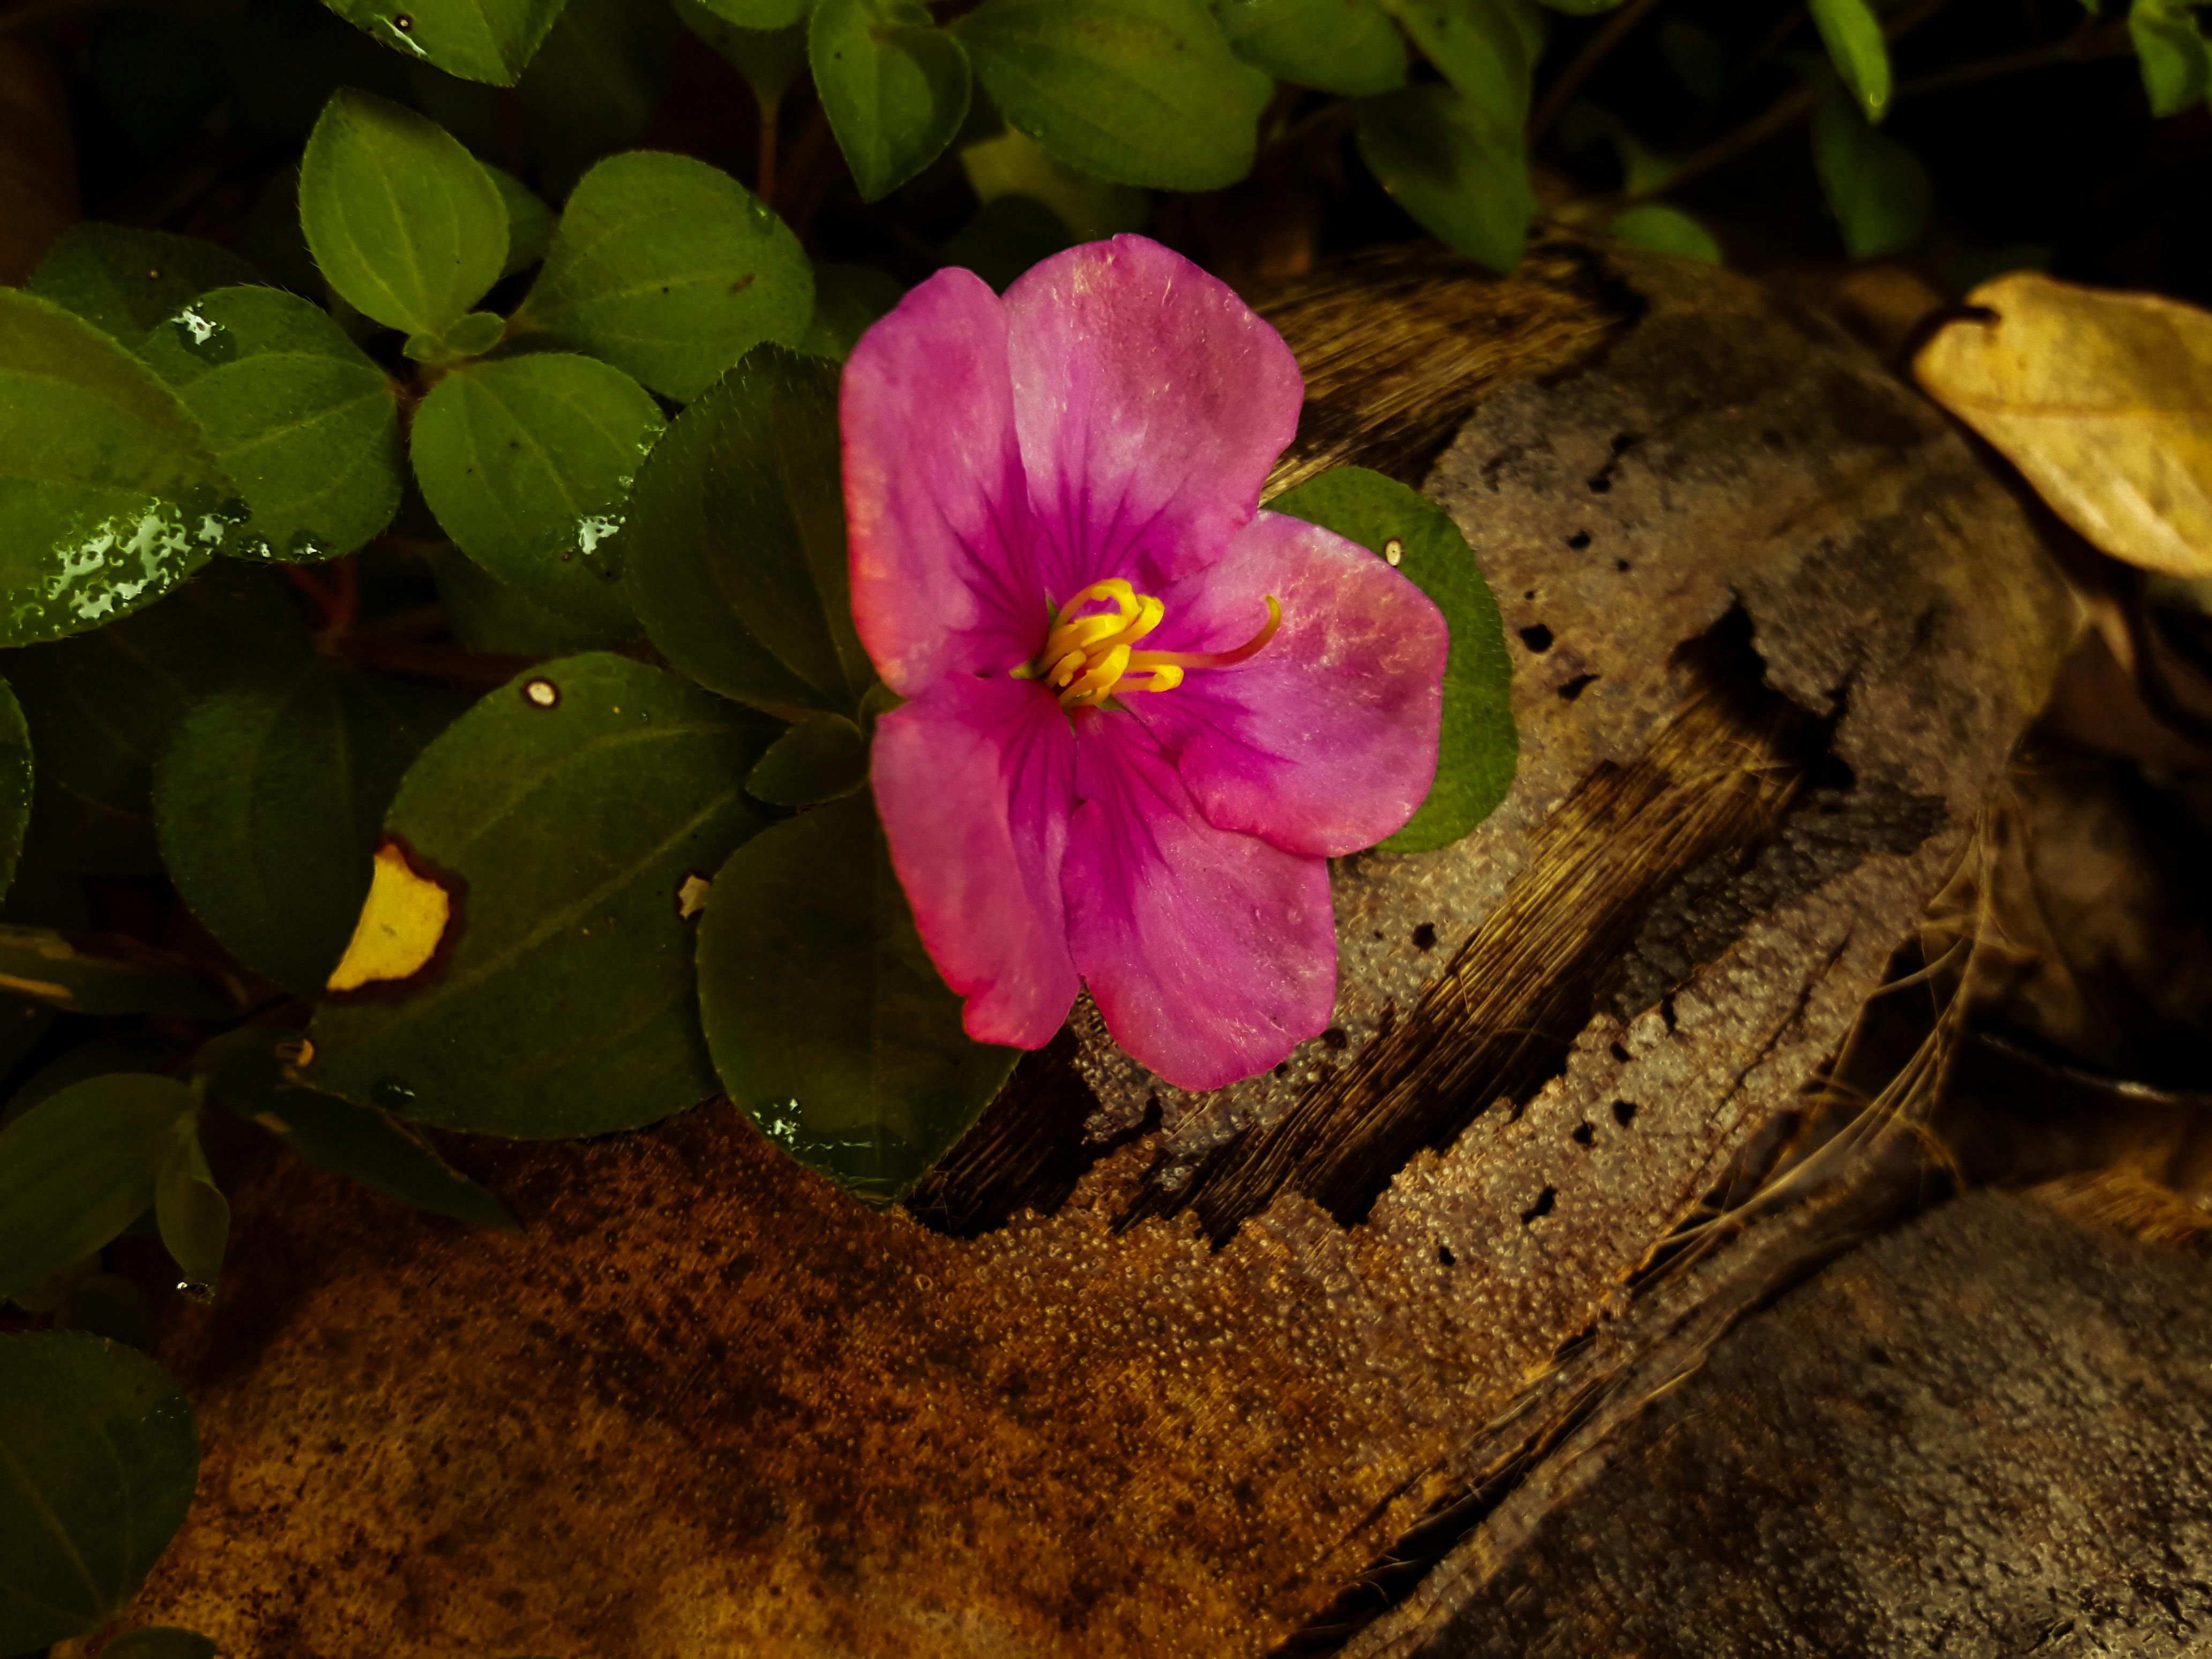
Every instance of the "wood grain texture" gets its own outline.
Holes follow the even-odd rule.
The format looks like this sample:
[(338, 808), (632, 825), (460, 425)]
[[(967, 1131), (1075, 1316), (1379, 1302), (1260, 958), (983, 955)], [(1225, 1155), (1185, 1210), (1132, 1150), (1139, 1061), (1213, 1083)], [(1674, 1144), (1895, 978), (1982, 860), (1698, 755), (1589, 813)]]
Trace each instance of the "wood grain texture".
[(196, 1401), (207, 1447), (198, 1507), (141, 1599), (143, 1617), (207, 1630), (232, 1654), (884, 1655), (1263, 1655), (1298, 1636), (1407, 1535), (1449, 1516), (1498, 1453), (1495, 1433), (1565, 1344), (1632, 1325), (1626, 1287), (1638, 1265), (1833, 1048), (1950, 863), (2051, 671), (2070, 616), (2030, 524), (1937, 416), (1842, 339), (1725, 273), (1552, 239), (1504, 282), (1433, 252), (1400, 252), (1307, 279), (1272, 308), (1315, 376), (1315, 402), (1284, 478), (1310, 459), (1367, 461), (1417, 477), (1467, 531), (1515, 629), (1522, 776), (1492, 823), (1444, 853), (1339, 866), (1339, 1024), (1268, 1078), (1202, 1097), (1166, 1089), (1114, 1052), (1083, 1009), (908, 1211), (866, 1212), (783, 1160), (725, 1105), (588, 1145), (473, 1146), (459, 1152), (526, 1224), (511, 1239), (404, 1213), (298, 1166), (265, 1165), (234, 1193), (236, 1265), (216, 1307), (173, 1316), (159, 1345)]

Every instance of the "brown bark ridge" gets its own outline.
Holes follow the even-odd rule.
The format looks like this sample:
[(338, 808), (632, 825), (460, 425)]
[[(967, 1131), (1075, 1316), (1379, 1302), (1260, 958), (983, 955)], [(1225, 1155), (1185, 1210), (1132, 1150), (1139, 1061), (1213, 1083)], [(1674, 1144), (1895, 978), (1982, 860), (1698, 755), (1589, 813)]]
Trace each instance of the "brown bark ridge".
[(1771, 1655), (2123, 1654), (2155, 1659), (2203, 1654), (2212, 1624), (2212, 1255), (2148, 1246), (2024, 1197), (1981, 1193), (1949, 1203), (1856, 1251), (1747, 1321), (1625, 1430), (1567, 1443), (1428, 1578), (1419, 1595), (1351, 1649), (1363, 1659), (1513, 1659), (1542, 1654), (1725, 1659)]
[(1650, 1317), (1631, 1276), (1829, 1055), (1954, 860), (2019, 728), (2041, 699), (2071, 617), (2029, 520), (1936, 414), (1836, 333), (1729, 274), (1550, 237), (1503, 281), (1432, 251), (1370, 255), (1265, 301), (1312, 376), (1300, 443), (1279, 471), (1360, 460), (1417, 482), (1457, 516), (1506, 609), (1524, 754), (1512, 796), (1481, 831), (1442, 854), (1345, 860), (1337, 872), (1340, 1022), (1267, 1079), (1197, 1098), (1132, 1068), (1080, 1012), (904, 1211), (866, 1212), (780, 1157), (726, 1104), (589, 1145), (476, 1146), (462, 1153), (526, 1223), (512, 1239), (408, 1214), (298, 1166), (270, 1167), (237, 1190), (236, 1264), (213, 1309), (183, 1310), (159, 1345), (197, 1403), (206, 1447), (198, 1505), (141, 1600), (145, 1619), (204, 1629), (234, 1655), (1255, 1655), (1338, 1647), (1407, 1590), (1578, 1413), (1554, 1356), (1629, 1349)]

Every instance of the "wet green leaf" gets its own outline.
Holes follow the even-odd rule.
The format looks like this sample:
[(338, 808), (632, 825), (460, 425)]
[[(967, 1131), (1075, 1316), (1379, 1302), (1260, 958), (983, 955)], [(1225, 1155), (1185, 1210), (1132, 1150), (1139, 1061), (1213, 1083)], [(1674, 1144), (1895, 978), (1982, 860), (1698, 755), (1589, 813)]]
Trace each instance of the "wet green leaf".
[(1018, 1052), (971, 1041), (962, 1030), (960, 999), (945, 987), (915, 934), (907, 900), (892, 871), (871, 799), (855, 795), (769, 828), (737, 851), (714, 878), (699, 931), (699, 996), (709, 1045), (727, 1094), (768, 1134), (798, 1160), (870, 1199), (894, 1199), (952, 1145), (1005, 1082)]
[(1450, 630), (1437, 773), (1426, 800), (1404, 827), (1381, 845), (1389, 852), (1431, 851), (1461, 839), (1495, 810), (1510, 787), (1517, 766), (1518, 744), (1510, 707), (1510, 671), (1498, 609), (1468, 543), (1448, 513), (1407, 486), (1364, 468), (1334, 468), (1267, 502), (1269, 507), (1334, 531), (1389, 559), (1438, 605)]
[(685, 402), (697, 396), (726, 368), (763, 339), (793, 345), (804, 335), (813, 305), (811, 267), (790, 230), (765, 204), (725, 173), (687, 157), (648, 151), (610, 156), (586, 174), (568, 200), (537, 283), (511, 324), (511, 332), (532, 335), (532, 343), (570, 347), (603, 358), (664, 395)]
[(369, 94), (346, 88), (333, 95), (310, 136), (301, 167), (301, 222), (316, 260), (336, 292), (366, 316), (409, 333), (439, 334), (460, 318), (499, 276), (507, 256), (507, 209), (499, 187), (462, 145), (428, 118)]
[(17, 699), (4, 681), (0, 681), (0, 896), (3, 896), (12, 884), (20, 862), (29, 821), (33, 792), (33, 757), (27, 722)]
[(384, 46), (464, 79), (512, 86), (532, 59), (562, 9), (562, 0), (325, 0), (331, 9)]
[(65, 1012), (93, 1015), (155, 1014), (181, 1018), (218, 1018), (232, 1011), (231, 1000), (216, 985), (173, 958), (155, 952), (121, 935), (64, 933), (56, 930), (0, 922), (0, 988)]
[(76, 1331), (0, 1335), (0, 1650), (28, 1650), (92, 1630), (122, 1610), (166, 1547), (191, 1504), (200, 1451), (189, 1405), (173, 1379), (152, 1359), (106, 1339)]
[(971, 88), (968, 57), (957, 39), (935, 25), (921, 0), (819, 0), (809, 26), (809, 58), (821, 102), (864, 200), (875, 201), (918, 173), (945, 150), (967, 117)]
[(606, 363), (571, 353), (541, 353), (467, 365), (442, 378), (416, 414), (412, 459), (423, 495), (446, 531), (468, 556), (537, 604), (590, 627), (624, 635), (636, 631), (622, 587), (617, 547), (633, 477), (664, 428), (659, 405), (634, 380)]
[(572, 654), (615, 645), (637, 632), (634, 618), (626, 628), (617, 630), (592, 629), (545, 609), (453, 550), (443, 550), (433, 560), (433, 573), (441, 601), (457, 641), (470, 651), (534, 659)]
[(1205, 0), (986, 0), (956, 25), (981, 82), (1008, 121), (1063, 161), (1106, 180), (1160, 188), (1200, 191), (1226, 186), (1249, 173), (1255, 152), (1258, 118), (1273, 91), (1268, 76), (1236, 58)]
[(1833, 66), (1868, 122), (1879, 122), (1886, 112), (1892, 92), (1891, 66), (1881, 22), (1869, 0), (1809, 0), (1809, 9)]
[(2208, 43), (2193, 8), (2184, 0), (2135, 0), (2128, 14), (2128, 27), (2153, 115), (2162, 118), (2180, 113), (2204, 101), (2212, 76), (2212, 43)]
[(64, 229), (30, 279), (29, 290), (74, 313), (121, 341), (134, 344), (146, 331), (203, 294), (219, 288), (260, 283), (264, 279), (251, 264), (229, 250), (199, 238), (125, 226), (83, 222)]
[(817, 268), (817, 301), (813, 318), (798, 349), (803, 352), (842, 362), (869, 327), (896, 306), (905, 291), (896, 279), (876, 267), (854, 264), (826, 264)]
[(280, 1035), (266, 1028), (244, 1027), (203, 1047), (197, 1063), (211, 1078), (211, 1092), (225, 1109), (275, 1134), (315, 1167), (351, 1179), (397, 1202), (489, 1227), (514, 1231), (518, 1224), (499, 1200), (447, 1164), (418, 1132), (395, 1121), (386, 1113), (294, 1084), (285, 1076)]
[(1918, 159), (1901, 142), (1869, 126), (1850, 101), (1838, 94), (1823, 97), (1813, 113), (1812, 138), (1816, 172), (1851, 259), (1864, 261), (1917, 246), (1925, 234), (1932, 205), (1932, 185)]
[(682, 671), (717, 692), (766, 707), (850, 711), (874, 677), (851, 622), (840, 472), (836, 367), (775, 347), (762, 347), (677, 418), (640, 471), (626, 532), (626, 590), (632, 608), (656, 646)]
[(186, 1285), (204, 1289), (212, 1287), (219, 1276), (228, 1238), (230, 1209), (213, 1179), (195, 1128), (184, 1128), (155, 1182), (155, 1206), (158, 1234)]
[(210, 1638), (179, 1627), (149, 1627), (129, 1631), (108, 1644), (101, 1650), (102, 1659), (216, 1659), (218, 1647)]
[(789, 728), (770, 746), (746, 780), (746, 793), (769, 804), (788, 807), (810, 805), (854, 793), (868, 781), (868, 743), (857, 724), (842, 716), (826, 714), (801, 720)]
[(369, 884), (370, 856), (399, 779), (419, 750), (466, 705), (452, 695), (360, 673), (318, 657), (283, 678), (259, 679), (216, 692), (192, 703), (166, 744), (155, 768), (154, 807), (164, 863), (185, 903), (221, 944), (246, 966), (301, 996), (317, 996), (346, 945)]
[(805, 20), (816, 0), (700, 0), (705, 9), (729, 22), (751, 30), (773, 30), (785, 28)]
[(404, 464), (394, 386), (319, 307), (276, 289), (255, 287), (216, 289), (156, 325), (138, 348), (140, 356), (179, 395), (247, 505), (250, 517), (225, 533), (221, 550), (236, 556), (292, 561), (327, 558), (354, 551), (387, 526), (400, 500)]
[(497, 187), (507, 210), (508, 234), (507, 257), (500, 274), (502, 277), (517, 273), (542, 260), (558, 217), (550, 207), (511, 174), (497, 167), (481, 163)]
[(155, 757), (192, 698), (239, 678), (289, 669), (312, 655), (307, 628), (271, 572), (227, 562), (197, 578), (159, 604), (87, 635), (11, 654), (5, 670), (28, 723), (40, 765), (27, 844), (60, 871), (96, 875), (150, 875), (161, 871), (151, 811), (149, 779)]
[(1628, 210), (1615, 216), (1609, 228), (1611, 234), (1620, 240), (1714, 265), (1724, 263), (1723, 250), (1710, 231), (1688, 214), (1662, 204), (1650, 204)]
[(1500, 120), (1444, 85), (1422, 83), (1357, 105), (1356, 139), (1360, 156), (1388, 191), (1421, 224), (1449, 246), (1503, 273), (1518, 264), (1534, 205), (1520, 119)]
[(672, 8), (655, 0), (568, 0), (558, 21), (515, 88), (525, 145), (536, 160), (535, 182), (549, 200), (562, 200), (592, 163), (614, 151), (630, 149), (643, 141), (664, 100), (678, 26)]
[(1291, 84), (1352, 96), (1372, 95), (1393, 90), (1406, 83), (1407, 56), (1403, 40), (1377, 0), (1224, 0), (1218, 15), (1231, 46), (1242, 59)]
[(243, 508), (187, 409), (149, 371), (112, 338), (61, 307), (19, 290), (0, 288), (0, 646), (51, 639), (100, 626), (158, 598), (205, 562)]
[(424, 969), (408, 979), (375, 981), (319, 1011), (301, 1080), (351, 1100), (448, 1127), (526, 1137), (571, 1136), (639, 1126), (713, 1095), (714, 1076), (697, 1028), (690, 933), (678, 896), (689, 878), (707, 876), (759, 826), (741, 783), (773, 736), (773, 725), (672, 677), (622, 658), (591, 653), (549, 663), (489, 696), (428, 746), (406, 776), (386, 823), (420, 881), (445, 890), (453, 908)]
[(48, 1097), (0, 1128), (0, 1297), (35, 1290), (47, 1277), (105, 1247), (153, 1203), (157, 1180), (195, 1109), (191, 1091), (173, 1079), (119, 1072), (80, 1082)]

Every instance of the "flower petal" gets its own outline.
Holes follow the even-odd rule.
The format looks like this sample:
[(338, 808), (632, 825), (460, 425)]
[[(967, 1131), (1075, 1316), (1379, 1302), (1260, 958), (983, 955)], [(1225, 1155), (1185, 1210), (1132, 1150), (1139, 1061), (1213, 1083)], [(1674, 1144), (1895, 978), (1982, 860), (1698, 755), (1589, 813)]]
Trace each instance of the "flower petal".
[(1034, 1049), (1048, 1042), (1064, 1021), (1079, 988), (1067, 941), (1060, 873), (1073, 798), (1073, 741), (1066, 716), (1053, 696), (1035, 683), (955, 677), (878, 720), (871, 778), (895, 869), (909, 899), (921, 939), (952, 990), (967, 999), (963, 1024), (978, 1040)]
[(1016, 422), (1039, 540), (1036, 562), (1054, 604), (1095, 580), (1121, 574), (1148, 592), (1218, 556), (1231, 533), (1252, 518), (1267, 471), (1295, 434), (1304, 381), (1289, 347), (1223, 283), (1145, 237), (1125, 235), (1073, 248), (1040, 263), (1010, 286), (1005, 299)]
[(1062, 875), (1073, 957), (1118, 1044), (1172, 1085), (1194, 1090), (1215, 1088), (1266, 1070), (1327, 1025), (1334, 999), (1335, 945), (1327, 864), (1211, 825), (1200, 812), (1170, 757), (1136, 720), (1112, 711), (1085, 713), (1076, 719), (1076, 788), (1081, 801), (1072, 821)]
[(1437, 763), (1448, 628), (1438, 608), (1416, 586), (1361, 545), (1304, 521), (1265, 511), (1236, 537), (1224, 559), (1163, 593), (1166, 618), (1145, 646), (1172, 652), (1218, 652), (1243, 643), (1266, 622), (1268, 595), (1282, 607), (1279, 630), (1254, 657), (1229, 669), (1192, 668), (1175, 690), (1128, 696), (1127, 704), (1172, 754), (1207, 820), (1220, 829), (1257, 835), (1294, 854), (1336, 856), (1374, 845), (1401, 828), (1426, 798)]
[(878, 670), (894, 690), (911, 696), (947, 672), (1004, 672), (1035, 654), (1047, 626), (1042, 585), (1031, 562), (1027, 496), (1016, 436), (1004, 306), (987, 284), (966, 270), (947, 270), (918, 285), (854, 346), (842, 375), (840, 410), (852, 602), (859, 634)]

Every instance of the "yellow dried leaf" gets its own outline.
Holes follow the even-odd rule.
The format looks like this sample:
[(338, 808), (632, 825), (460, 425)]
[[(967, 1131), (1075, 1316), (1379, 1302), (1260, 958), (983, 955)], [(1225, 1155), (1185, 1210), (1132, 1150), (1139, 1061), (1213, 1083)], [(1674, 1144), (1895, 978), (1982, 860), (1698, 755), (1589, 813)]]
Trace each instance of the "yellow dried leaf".
[(374, 851), (371, 887), (349, 943), (325, 988), (335, 994), (355, 991), (372, 984), (404, 980), (422, 970), (436, 954), (452, 918), (452, 898), (444, 885), (416, 872), (397, 842), (387, 841)]
[(2006, 456), (2066, 521), (2103, 551), (2146, 568), (2188, 576), (2212, 574), (2212, 313), (2160, 297), (2084, 289), (2033, 273), (2017, 273), (1986, 283), (1969, 295), (1970, 303), (1995, 313), (1995, 320), (1965, 319), (1945, 326), (1919, 354), (1913, 367), (1923, 387)]

